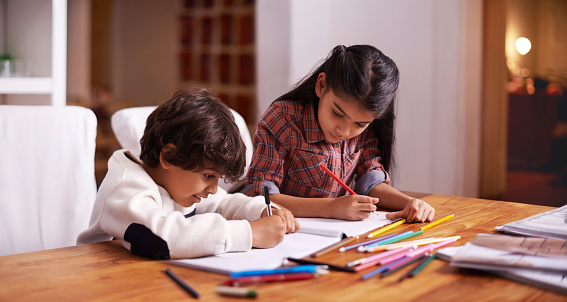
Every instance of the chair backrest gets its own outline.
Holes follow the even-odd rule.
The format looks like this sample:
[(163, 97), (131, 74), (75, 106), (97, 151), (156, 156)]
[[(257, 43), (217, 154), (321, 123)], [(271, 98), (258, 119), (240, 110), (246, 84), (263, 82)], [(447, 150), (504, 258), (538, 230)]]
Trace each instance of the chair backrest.
[[(140, 153), (140, 140), (143, 135), (147, 118), (151, 112), (157, 108), (157, 106), (147, 106), (145, 107), (134, 107), (122, 109), (114, 113), (111, 118), (111, 126), (116, 137), (122, 148), (130, 150), (138, 157)], [(245, 174), (251, 162), (253, 151), (253, 145), (251, 136), (244, 118), (237, 112), (231, 109), (237, 125), (246, 147), (246, 163)], [(239, 185), (228, 182), (225, 182), (224, 179), (219, 179), (219, 186), (229, 192)]]
[(84, 107), (66, 106), (24, 106), (0, 105), (0, 255), (6, 255), (75, 245), (78, 234), (88, 227), (97, 191), (94, 170), (94, 163), (96, 143), (97, 119), (92, 111)]

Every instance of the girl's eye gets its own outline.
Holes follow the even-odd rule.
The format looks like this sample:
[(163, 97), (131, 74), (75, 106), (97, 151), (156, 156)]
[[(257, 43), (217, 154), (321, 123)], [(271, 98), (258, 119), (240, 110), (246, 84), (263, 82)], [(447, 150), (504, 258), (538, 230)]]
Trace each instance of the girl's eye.
[(333, 114), (338, 117), (343, 117), (341, 114), (336, 111), (333, 110)]
[(205, 176), (208, 180), (209, 179), (215, 178), (215, 175), (211, 174), (205, 174)]

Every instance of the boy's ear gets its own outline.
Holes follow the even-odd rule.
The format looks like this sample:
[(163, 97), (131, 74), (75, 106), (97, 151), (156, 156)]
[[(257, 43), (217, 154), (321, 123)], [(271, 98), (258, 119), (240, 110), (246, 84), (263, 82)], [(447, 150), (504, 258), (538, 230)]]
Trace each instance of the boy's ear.
[(160, 163), (163, 169), (168, 169), (172, 167), (173, 165), (168, 162), (164, 159), (164, 155), (170, 152), (174, 152), (176, 148), (174, 144), (168, 143), (167, 145), (163, 147), (160, 153)]
[(315, 87), (316, 96), (320, 98), (324, 93), (326, 88), (326, 74), (323, 72), (322, 72), (318, 75)]

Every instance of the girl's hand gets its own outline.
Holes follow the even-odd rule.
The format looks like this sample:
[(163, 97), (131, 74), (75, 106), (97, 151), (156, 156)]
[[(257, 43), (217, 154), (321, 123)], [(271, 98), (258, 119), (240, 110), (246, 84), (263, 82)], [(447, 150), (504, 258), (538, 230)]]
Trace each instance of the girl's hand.
[(275, 246), (280, 243), (283, 239), (286, 231), (286, 226), (284, 222), (281, 217), (276, 215), (272, 215), (272, 216), (260, 218), (260, 219), (250, 222), (250, 226), (252, 231), (253, 240), (252, 238), (252, 246), (258, 248), (270, 248)]
[(276, 215), (280, 217), (284, 222), (286, 226), (286, 233), (293, 233), (300, 229), (300, 225), (295, 218), (293, 214), (289, 210), (285, 208), (280, 205), (278, 205), (281, 209), (272, 208), (272, 211), (273, 215)]
[(377, 209), (376, 205), (380, 200), (377, 198), (361, 195), (347, 195), (337, 198), (331, 202), (331, 218), (335, 218), (347, 220), (361, 220), (369, 217), (371, 213)]
[(385, 218), (390, 219), (405, 218), (409, 222), (417, 222), (432, 221), (435, 214), (435, 209), (427, 203), (417, 198), (414, 198), (407, 202), (403, 210), (395, 212), (387, 213)]

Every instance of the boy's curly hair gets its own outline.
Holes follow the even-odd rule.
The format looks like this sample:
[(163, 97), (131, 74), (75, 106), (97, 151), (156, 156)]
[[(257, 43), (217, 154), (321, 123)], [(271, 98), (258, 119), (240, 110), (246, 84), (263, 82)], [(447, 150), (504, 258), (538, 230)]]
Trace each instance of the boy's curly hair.
[(197, 87), (176, 92), (171, 99), (160, 105), (149, 115), (141, 142), (141, 152), (140, 159), (152, 168), (160, 164), (160, 153), (167, 144), (172, 143), (175, 147), (164, 154), (164, 160), (171, 164), (187, 170), (203, 171), (206, 162), (211, 162), (228, 181), (237, 182), (243, 174), (246, 162), (245, 154), (246, 148), (232, 114), (228, 107), (206, 88)]

